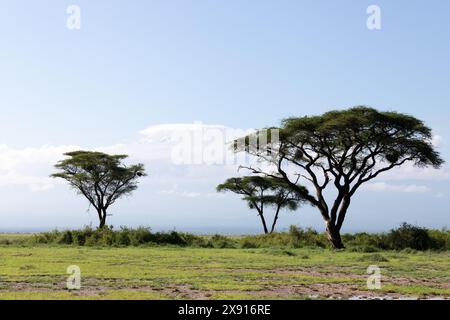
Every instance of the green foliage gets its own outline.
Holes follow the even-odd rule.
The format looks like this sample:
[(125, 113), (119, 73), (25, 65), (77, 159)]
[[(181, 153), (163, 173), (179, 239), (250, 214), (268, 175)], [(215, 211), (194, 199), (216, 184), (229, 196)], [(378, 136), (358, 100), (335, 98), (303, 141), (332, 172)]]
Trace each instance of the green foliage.
[(228, 237), (221, 235), (220, 235), (217, 234), (212, 237), (211, 238), (208, 242), (212, 248), (236, 248), (237, 246), (237, 242), (234, 240)]
[[(225, 248), (231, 246), (220, 246), (216, 244), (220, 242), (217, 237), (210, 244), (206, 238), (187, 233), (180, 233), (175, 231), (167, 232), (162, 232), (152, 233), (149, 228), (141, 227), (134, 229), (123, 227), (118, 230), (114, 230), (110, 227), (106, 227), (98, 229), (93, 229), (89, 226), (81, 230), (70, 230), (60, 231), (56, 230), (49, 232), (40, 233), (32, 236), (28, 241), (32, 244), (54, 244), (65, 245), (88, 246), (130, 246), (153, 245), (174, 245), (178, 246), (219, 247)], [(223, 237), (222, 241), (232, 242), (229, 238)]]
[[(246, 167), (253, 174), (272, 176), (275, 167), (277, 176), (281, 177), (291, 189), (297, 189), (300, 177), (306, 178), (315, 187), (316, 195), (304, 195), (312, 205), (317, 207), (326, 223), (330, 241), (335, 248), (343, 248), (344, 246), (339, 235), (352, 199), (363, 184), (390, 170), (408, 163), (421, 167), (431, 166), (439, 169), (444, 162), (432, 142), (432, 130), (420, 120), (412, 116), (395, 112), (382, 112), (366, 106), (358, 106), (349, 109), (332, 111), (316, 116), (292, 117), (282, 121), (279, 131), (279, 140), (277, 148), (272, 148), (269, 157), (266, 149), (250, 148), (249, 143), (257, 138), (262, 130), (237, 140), (233, 147), (236, 152), (245, 152), (255, 157), (268, 166)], [(326, 189), (335, 189), (334, 199), (327, 199)]]
[(70, 186), (76, 190), (80, 194), (84, 196), (96, 210), (98, 214), (101, 228), (105, 225), (108, 208), (116, 202), (120, 198), (124, 196), (129, 195), (137, 188), (138, 178), (146, 175), (143, 164), (127, 166), (122, 162), (128, 157), (125, 155), (110, 155), (100, 152), (80, 151), (70, 152), (65, 154), (68, 158), (59, 162), (54, 166), (60, 171), (50, 176), (57, 178), (61, 178), (69, 182)]
[(386, 243), (386, 247), (390, 249), (400, 250), (408, 248), (418, 250), (426, 250), (431, 249), (435, 246), (443, 245), (437, 241), (433, 241), (427, 229), (418, 227), (405, 223), (397, 229), (391, 230), (384, 239)]
[(61, 234), (62, 233), (57, 230), (53, 230), (55, 231), (41, 233), (33, 235), (33, 237), (29, 240), (33, 243), (40, 244), (56, 244), (60, 242)]
[(0, 234), (0, 246), (21, 246), (26, 245), (30, 236), (26, 234)]
[(347, 246), (351, 251), (358, 252), (375, 252), (381, 249), (386, 249), (386, 245), (384, 239), (386, 235), (380, 234), (358, 233), (353, 234), (344, 234), (342, 237)]
[(168, 244), (182, 246), (187, 246), (188, 244), (187, 240), (184, 236), (184, 234), (176, 232), (177, 231), (172, 231), (168, 233), (160, 232), (157, 233), (152, 236), (151, 241), (158, 244)]
[[(79, 230), (53, 231), (27, 236), (14, 236), (0, 235), (0, 245), (7, 246), (24, 245), (50, 245), (124, 247), (130, 246), (150, 246), (165, 245), (184, 247), (215, 248), (219, 249), (232, 248), (252, 249), (263, 248), (272, 249), (276, 248), (286, 250), (290, 248), (326, 248), (328, 244), (327, 236), (312, 229), (302, 229), (296, 226), (291, 226), (288, 232), (283, 232), (260, 235), (234, 236), (215, 235), (211, 236), (202, 236), (174, 231), (168, 232), (158, 232), (154, 233), (148, 228), (141, 227), (134, 229), (123, 227), (118, 230), (114, 230), (108, 227), (100, 229), (93, 229), (89, 227)], [(342, 235), (348, 245), (346, 250), (350, 252), (367, 253), (375, 253), (387, 250), (405, 251), (407, 253), (413, 253), (417, 251), (436, 250), (450, 250), (450, 230), (430, 230), (404, 224), (398, 228), (386, 233), (371, 234), (367, 233), (346, 234)]]
[(428, 230), (428, 233), (431, 238), (432, 242), (432, 248), (435, 248), (450, 249), (450, 230), (442, 229), (444, 230), (436, 230), (430, 229), (432, 230)]
[[(439, 167), (443, 161), (432, 145), (432, 131), (420, 120), (412, 116), (395, 112), (380, 112), (375, 109), (363, 106), (359, 106), (343, 110), (330, 111), (320, 116), (293, 118), (285, 119), (282, 126), (283, 137), (291, 141), (309, 144), (325, 158), (331, 157), (327, 150), (335, 150), (334, 155), (339, 155), (350, 146), (355, 146), (363, 142), (366, 146), (356, 154), (357, 160), (361, 159), (361, 164), (364, 157), (373, 152), (368, 148), (375, 147), (380, 151), (376, 153), (379, 161), (386, 161), (390, 163), (398, 163), (409, 157), (417, 165), (428, 165)], [(353, 167), (352, 158), (348, 157), (348, 162), (344, 160), (344, 169)], [(327, 145), (323, 149), (323, 143)], [(300, 161), (304, 155), (300, 155)]]
[(58, 244), (72, 244), (73, 242), (73, 235), (71, 231), (69, 230), (62, 232), (58, 241)]
[(327, 245), (326, 235), (317, 233), (314, 229), (302, 229), (292, 225), (287, 233), (275, 233), (264, 235), (246, 236), (239, 239), (242, 248), (259, 248), (282, 247), (300, 248), (301, 247), (316, 247), (323, 248)]
[(289, 234), (293, 240), (294, 246), (299, 247), (305, 246), (318, 247), (324, 248), (327, 244), (327, 240), (325, 234), (320, 234), (315, 230), (310, 228), (304, 229), (292, 225), (289, 229)]
[[(261, 219), (265, 234), (274, 232), (275, 227), (278, 220), (280, 209), (287, 209), (293, 211), (297, 210), (300, 204), (307, 202), (306, 197), (309, 196), (308, 190), (302, 186), (297, 186), (294, 191), (281, 177), (244, 176), (246, 177), (235, 177), (227, 179), (224, 183), (217, 186), (217, 192), (229, 191), (241, 195), (243, 200), (246, 201), (250, 209), (256, 209)], [(275, 209), (275, 215), (270, 230), (266, 221), (264, 209), (267, 207), (271, 207)]]
[(261, 211), (264, 206), (269, 206), (281, 209), (286, 208), (293, 211), (298, 209), (299, 204), (306, 202), (305, 196), (308, 196), (308, 191), (305, 187), (301, 186), (296, 190), (292, 190), (287, 183), (280, 178), (255, 176), (247, 176), (243, 177), (235, 177), (227, 179), (224, 183), (217, 186), (217, 192), (229, 191), (243, 196), (243, 200), (247, 201), (249, 208)]

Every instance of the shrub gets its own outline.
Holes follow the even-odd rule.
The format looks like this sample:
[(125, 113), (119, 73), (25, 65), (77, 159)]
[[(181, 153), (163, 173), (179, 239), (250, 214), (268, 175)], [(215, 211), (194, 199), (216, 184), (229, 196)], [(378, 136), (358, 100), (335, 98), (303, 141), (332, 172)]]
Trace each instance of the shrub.
[(58, 243), (59, 244), (71, 245), (73, 242), (73, 235), (71, 231), (67, 230), (63, 232), (62, 232), (59, 238)]
[(241, 245), (241, 248), (244, 243), (246, 248), (259, 248), (282, 247), (293, 247), (293, 243), (292, 238), (289, 234), (285, 233), (275, 233), (271, 234), (247, 236), (238, 239)]
[(210, 243), (212, 247), (217, 248), (236, 248), (236, 242), (231, 239), (225, 236), (215, 234), (210, 240)]
[(342, 236), (343, 240), (347, 247), (351, 247), (353, 246), (370, 248), (370, 247), (374, 248), (374, 247), (378, 248), (382, 242), (382, 235), (363, 233), (357, 233), (355, 234), (346, 234)]
[(57, 243), (57, 242), (60, 237), (60, 232), (56, 230), (52, 231), (33, 235), (33, 237), (31, 241), (32, 242), (39, 244), (46, 244)]
[(296, 226), (290, 226), (289, 230), (289, 234), (292, 239), (292, 245), (295, 247), (303, 247), (307, 246), (316, 247), (326, 247), (327, 243), (326, 238), (324, 234), (320, 234), (315, 230), (310, 228), (304, 229), (299, 228)]
[(181, 246), (185, 246), (188, 244), (187, 243), (181, 234), (175, 231), (173, 231), (169, 233), (159, 232), (152, 235), (152, 242), (159, 244), (168, 244)]
[(129, 233), (130, 241), (131, 245), (136, 246), (142, 245), (151, 242), (152, 238), (152, 234), (151, 233), (150, 228), (149, 228), (140, 227), (136, 229), (131, 231), (131, 233), (129, 229)]
[(79, 246), (83, 246), (86, 244), (86, 240), (90, 238), (95, 231), (90, 227), (86, 227), (82, 230), (76, 230), (72, 231), (73, 244)]
[[(116, 239), (117, 235), (122, 235), (122, 231), (117, 234), (118, 233), (114, 232), (111, 228), (104, 227), (104, 228), (96, 230), (97, 231), (93, 234), (96, 236), (96, 245), (107, 246), (111, 246), (117, 244), (117, 240)], [(122, 245), (128, 245), (130, 244), (128, 241), (127, 243)], [(123, 233), (126, 237), (126, 232)]]
[(116, 245), (123, 246), (128, 246), (132, 244), (131, 237), (131, 233), (129, 229), (127, 228), (123, 228), (119, 231), (121, 232), (115, 232), (115, 239), (113, 239), (113, 241)]
[(390, 249), (399, 250), (407, 248), (418, 250), (429, 250), (432, 246), (432, 240), (429, 234), (427, 229), (418, 227), (405, 223), (404, 223), (397, 229), (393, 229), (387, 234), (386, 239), (387, 245)]
[(432, 244), (432, 249), (445, 250), (450, 250), (450, 230), (443, 229), (441, 230), (428, 230), (428, 232), (431, 238)]
[(240, 247), (244, 249), (251, 249), (258, 248), (258, 245), (252, 241), (248, 239), (243, 239), (243, 240), (239, 242), (241, 243)]
[[(131, 246), (154, 245), (164, 245), (187, 246), (207, 248), (243, 248), (247, 249), (264, 248), (284, 249), (305, 247), (318, 248), (323, 248), (329, 245), (325, 234), (311, 229), (302, 229), (296, 226), (291, 226), (287, 232), (283, 232), (260, 235), (251, 235), (239, 237), (230, 237), (222, 235), (215, 235), (210, 237), (172, 231), (152, 233), (149, 228), (141, 227), (134, 229), (122, 227), (118, 230), (108, 227), (100, 229), (94, 229), (87, 227), (79, 230), (53, 231), (41, 233), (20, 240), (0, 239), (0, 245), (55, 244), (83, 246)], [(450, 230), (429, 230), (404, 223), (398, 228), (386, 233), (379, 234), (359, 233), (341, 235), (348, 251), (372, 253), (382, 250), (421, 250), (450, 250)]]

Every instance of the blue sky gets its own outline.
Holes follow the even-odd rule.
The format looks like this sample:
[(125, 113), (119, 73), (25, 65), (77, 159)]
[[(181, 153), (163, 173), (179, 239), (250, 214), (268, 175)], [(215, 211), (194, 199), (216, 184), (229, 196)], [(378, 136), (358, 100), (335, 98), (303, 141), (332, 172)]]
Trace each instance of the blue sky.
[[(63, 184), (51, 185), (46, 179), (57, 154), (71, 146), (133, 151), (129, 146), (143, 138), (142, 130), (165, 124), (187, 124), (195, 122), (244, 129), (275, 125), (288, 116), (320, 113), (332, 109), (364, 104), (386, 110), (395, 110), (412, 114), (426, 121), (434, 129), (443, 158), (449, 159), (450, 121), (450, 44), (448, 40), (450, 3), (442, 1), (203, 1), (199, 0), (181, 1), (25, 1), (17, 0), (0, 2), (0, 146), (1, 229), (65, 227), (81, 226), (95, 221), (95, 215), (86, 213), (87, 205)], [(201, 166), (176, 168), (149, 148), (152, 157), (144, 157), (150, 175), (132, 198), (126, 199), (114, 209), (113, 224), (147, 225), (164, 228), (211, 230), (259, 229), (257, 218), (234, 196), (213, 196), (215, 184), (233, 173), (231, 168)], [(439, 173), (407, 170), (378, 180), (371, 190), (361, 191), (352, 207), (345, 227), (349, 230), (383, 230), (405, 221), (436, 227), (447, 226), (449, 220), (450, 174), (445, 166)], [(294, 223), (322, 228), (320, 217), (313, 208), (305, 208), (294, 214), (285, 214), (281, 227)], [(371, 31), (366, 28), (366, 8), (374, 3), (381, 8), (382, 30)], [(81, 30), (66, 29), (67, 5), (78, 4), (81, 9)], [(158, 139), (167, 132), (152, 130)], [(142, 160), (139, 156), (130, 152), (131, 159)]]

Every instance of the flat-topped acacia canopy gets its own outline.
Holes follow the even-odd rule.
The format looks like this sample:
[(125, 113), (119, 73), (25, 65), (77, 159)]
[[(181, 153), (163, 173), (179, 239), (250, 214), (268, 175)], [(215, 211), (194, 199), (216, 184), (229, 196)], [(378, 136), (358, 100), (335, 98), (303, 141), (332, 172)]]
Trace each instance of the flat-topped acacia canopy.
[[(267, 176), (278, 177), (295, 189), (298, 185), (296, 176), (309, 180), (316, 192), (315, 196), (308, 197), (308, 201), (318, 208), (326, 224), (329, 240), (335, 248), (343, 248), (340, 233), (352, 197), (362, 184), (371, 180), (385, 172), (408, 163), (421, 167), (430, 166), (438, 169), (444, 162), (432, 143), (432, 131), (420, 120), (412, 116), (396, 112), (381, 112), (375, 109), (363, 106), (359, 106), (348, 109), (331, 111), (318, 116), (293, 117), (283, 120), (279, 129), (279, 141), (276, 154), (267, 155), (266, 151), (253, 148), (239, 147), (242, 143), (235, 145), (237, 152), (247, 152), (266, 162), (270, 162), (276, 169), (269, 171), (250, 166), (246, 168), (257, 174), (263, 174)], [(324, 190), (328, 187), (335, 188), (336, 196), (330, 203), (325, 199)], [(288, 168), (294, 168), (295, 174), (291, 173)], [(248, 136), (243, 139), (247, 141), (253, 140)]]
[(70, 185), (86, 198), (96, 210), (100, 221), (99, 228), (105, 227), (108, 208), (117, 201), (120, 197), (131, 194), (137, 188), (138, 178), (145, 176), (144, 164), (140, 164), (127, 166), (121, 162), (129, 156), (125, 155), (111, 155), (99, 152), (85, 151), (73, 151), (65, 154), (68, 158), (61, 161), (54, 166), (61, 172), (53, 174), (52, 177), (61, 178), (69, 182)]

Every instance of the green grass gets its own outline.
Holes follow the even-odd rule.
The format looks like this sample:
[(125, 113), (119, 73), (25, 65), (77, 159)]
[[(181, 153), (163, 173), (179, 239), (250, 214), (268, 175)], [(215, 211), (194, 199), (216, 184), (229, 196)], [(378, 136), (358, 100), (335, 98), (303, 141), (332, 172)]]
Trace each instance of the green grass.
[[(319, 249), (222, 249), (163, 247), (134, 248), (52, 246), (21, 247), (8, 245), (0, 248), (0, 299), (305, 299), (309, 297), (322, 298), (348, 298), (354, 296), (411, 296), (424, 297), (441, 296), (450, 298), (450, 252), (406, 252), (384, 251), (373, 253), (365, 253)], [(380, 266), (382, 274), (382, 290), (371, 291), (366, 288), (367, 267), (372, 264)], [(77, 265), (81, 268), (82, 288), (76, 292), (65, 289), (67, 276), (66, 271), (69, 265)]]

